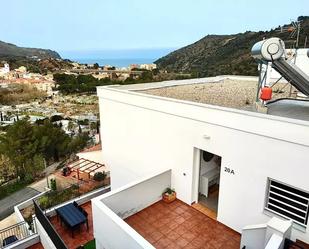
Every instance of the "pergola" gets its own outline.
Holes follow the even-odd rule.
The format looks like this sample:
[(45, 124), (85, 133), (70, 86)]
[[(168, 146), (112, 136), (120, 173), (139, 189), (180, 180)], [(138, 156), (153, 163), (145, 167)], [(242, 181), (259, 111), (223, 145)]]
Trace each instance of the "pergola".
[(101, 172), (105, 170), (106, 168), (104, 164), (101, 164), (87, 159), (81, 158), (70, 163), (68, 166), (71, 172), (76, 172), (77, 174), (77, 179), (80, 180), (86, 180), (91, 178), (96, 172)]

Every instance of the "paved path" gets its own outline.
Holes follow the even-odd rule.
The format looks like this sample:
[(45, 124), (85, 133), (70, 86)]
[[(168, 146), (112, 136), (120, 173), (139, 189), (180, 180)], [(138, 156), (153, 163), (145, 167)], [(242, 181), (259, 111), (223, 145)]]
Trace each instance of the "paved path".
[(0, 230), (4, 229), (8, 227), (16, 224), (17, 222), (17, 218), (14, 212), (13, 214), (12, 214), (4, 219), (0, 221)]
[(20, 190), (5, 198), (0, 200), (0, 220), (1, 220), (12, 214), (14, 211), (14, 206), (18, 204), (31, 198), (40, 193), (40, 192), (34, 189), (29, 187), (25, 187), (24, 189)]
[[(28, 187), (33, 189), (39, 192), (45, 192), (47, 187), (47, 181), (46, 177), (42, 179), (29, 185)], [(49, 182), (51, 178), (56, 178), (52, 175), (51, 174), (48, 178), (48, 180)]]

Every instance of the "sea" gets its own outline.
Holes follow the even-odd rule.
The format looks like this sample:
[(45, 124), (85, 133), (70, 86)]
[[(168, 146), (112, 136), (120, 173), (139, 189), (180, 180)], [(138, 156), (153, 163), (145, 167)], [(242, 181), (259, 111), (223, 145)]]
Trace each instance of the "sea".
[(146, 64), (151, 63), (175, 50), (177, 48), (157, 48), (153, 49), (123, 49), (117, 50), (113, 49), (107, 50), (79, 50), (61, 51), (59, 52), (62, 58), (84, 64), (91, 64), (98, 63), (100, 66), (109, 65), (121, 68), (122, 67), (127, 67), (132, 64)]

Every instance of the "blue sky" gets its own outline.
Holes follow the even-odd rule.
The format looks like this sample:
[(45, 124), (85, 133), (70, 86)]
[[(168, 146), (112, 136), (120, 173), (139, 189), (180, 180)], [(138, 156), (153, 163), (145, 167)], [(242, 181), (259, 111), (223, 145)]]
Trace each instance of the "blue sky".
[(140, 0), (7, 0), (1, 2), (0, 40), (10, 42), (22, 46), (48, 48), (59, 51), (76, 50), (84, 50), (150, 48), (178, 48), (196, 41), (208, 34), (227, 34), (243, 32), (249, 30), (257, 31), (269, 29), (288, 22), (300, 15), (309, 15), (308, 0), (296, 0), (292, 1), (284, 0), (261, 0), (257, 1), (233, 0), (158, 0), (154, 1)]

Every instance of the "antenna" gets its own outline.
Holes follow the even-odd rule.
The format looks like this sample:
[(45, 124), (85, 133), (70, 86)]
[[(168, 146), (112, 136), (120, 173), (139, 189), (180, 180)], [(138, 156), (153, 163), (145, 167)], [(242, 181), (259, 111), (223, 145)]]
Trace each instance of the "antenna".
[(298, 48), (299, 46), (299, 39), (301, 27), (301, 21), (292, 21), (290, 25), (283, 27), (285, 26), (281, 26), (274, 31), (276, 31), (282, 33), (290, 33), (289, 38), (290, 39), (296, 39), (295, 44), (295, 48)]

